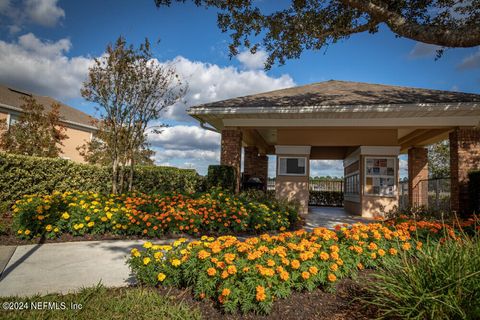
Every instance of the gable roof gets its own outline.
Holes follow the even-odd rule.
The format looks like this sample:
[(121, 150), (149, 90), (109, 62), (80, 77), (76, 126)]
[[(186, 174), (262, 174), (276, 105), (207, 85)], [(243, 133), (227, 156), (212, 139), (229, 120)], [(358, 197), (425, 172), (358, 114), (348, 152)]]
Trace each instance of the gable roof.
[(195, 106), (189, 109), (190, 114), (195, 114), (195, 109), (212, 108), (249, 108), (290, 107), (328, 106), (384, 105), (428, 103), (476, 102), (480, 102), (480, 94), (467, 93), (437, 90), (406, 87), (356, 82), (331, 80), (329, 81), (321, 82), (241, 97)]
[(63, 122), (91, 129), (95, 129), (93, 122), (95, 118), (81, 111), (47, 96), (41, 96), (21, 90), (10, 87), (4, 85), (0, 85), (0, 107), (21, 111), (24, 102), (22, 98), (25, 97), (33, 97), (37, 102), (45, 107), (45, 111), (48, 112), (51, 108), (51, 104), (58, 103), (60, 106), (59, 111), (61, 119)]

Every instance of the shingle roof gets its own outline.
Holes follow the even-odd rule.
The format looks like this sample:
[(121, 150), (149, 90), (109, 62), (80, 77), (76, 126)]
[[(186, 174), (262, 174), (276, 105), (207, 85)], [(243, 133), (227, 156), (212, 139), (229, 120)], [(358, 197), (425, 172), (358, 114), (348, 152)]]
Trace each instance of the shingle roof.
[(60, 106), (59, 111), (61, 119), (72, 123), (90, 127), (94, 126), (93, 125), (92, 121), (94, 118), (87, 114), (81, 111), (60, 102), (50, 97), (37, 95), (21, 90), (3, 85), (0, 85), (0, 103), (5, 105), (17, 108), (21, 108), (24, 103), (22, 97), (30, 96), (36, 99), (36, 101), (44, 106), (46, 111), (50, 110), (52, 104), (57, 102)]
[(278, 107), (301, 106), (327, 106), (360, 105), (399, 104), (432, 103), (467, 102), (480, 102), (480, 94), (476, 94), (406, 87), (343, 81), (330, 80), (328, 81), (316, 83), (241, 97), (195, 106), (190, 109), (195, 110), (196, 107), (201, 108), (250, 107)]

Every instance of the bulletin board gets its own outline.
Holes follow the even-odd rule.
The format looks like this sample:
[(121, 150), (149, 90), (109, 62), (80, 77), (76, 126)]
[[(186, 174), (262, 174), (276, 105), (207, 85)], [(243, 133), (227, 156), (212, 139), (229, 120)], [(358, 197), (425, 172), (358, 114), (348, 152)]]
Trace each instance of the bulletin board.
[(397, 161), (396, 157), (365, 157), (365, 179), (364, 190), (366, 195), (383, 196), (389, 196), (391, 197), (396, 196), (396, 187), (397, 167), (396, 163)]

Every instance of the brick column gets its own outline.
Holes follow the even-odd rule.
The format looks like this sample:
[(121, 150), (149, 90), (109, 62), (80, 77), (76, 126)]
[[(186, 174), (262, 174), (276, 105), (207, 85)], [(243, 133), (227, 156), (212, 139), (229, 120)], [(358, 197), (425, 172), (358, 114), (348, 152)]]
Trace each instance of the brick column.
[(249, 176), (249, 177), (256, 176), (256, 167), (258, 163), (258, 148), (255, 146), (248, 146), (244, 147), (244, 175)]
[(480, 170), (480, 129), (474, 128), (469, 129), (461, 128), (457, 128), (449, 134), (450, 146), (450, 165), (451, 187), (451, 210), (456, 212), (463, 216), (469, 215), (471, 207), (468, 188), (468, 172), (472, 170)]
[(236, 172), (236, 186), (235, 191), (239, 193), (240, 185), (240, 179), (241, 157), (241, 150), (242, 136), (242, 132), (238, 130), (224, 129), (221, 133), (221, 156), (220, 163), (223, 165), (228, 165), (233, 166)]
[(244, 175), (251, 177), (257, 177), (261, 180), (264, 185), (264, 189), (266, 190), (268, 175), (268, 156), (264, 155), (259, 155), (258, 148), (254, 146), (248, 146), (244, 148)]
[(408, 186), (409, 204), (411, 207), (426, 206), (428, 205), (428, 181), (421, 181), (428, 179), (428, 149), (426, 148), (413, 147), (408, 150)]

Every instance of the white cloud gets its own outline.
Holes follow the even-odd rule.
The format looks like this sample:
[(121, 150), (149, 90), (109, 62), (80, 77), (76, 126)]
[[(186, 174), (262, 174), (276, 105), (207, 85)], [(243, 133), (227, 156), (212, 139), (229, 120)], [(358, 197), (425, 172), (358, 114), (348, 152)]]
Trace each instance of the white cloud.
[(310, 160), (310, 176), (333, 176), (342, 177), (344, 172), (343, 164), (343, 160)]
[(457, 65), (457, 69), (462, 70), (467, 70), (480, 68), (480, 47), (478, 51), (463, 59), (461, 63)]
[(417, 42), (413, 49), (410, 51), (409, 56), (411, 58), (415, 58), (434, 57), (436, 54), (437, 50), (439, 50), (443, 47), (440, 46), (428, 44), (420, 42)]
[(10, 0), (0, 0), (0, 14), (4, 14), (10, 7)]
[(159, 147), (171, 149), (186, 150), (196, 149), (211, 150), (218, 149), (220, 142), (220, 134), (194, 126), (178, 125), (166, 128), (165, 128), (161, 134), (149, 134), (148, 137), (149, 142), (155, 147)]
[(69, 39), (61, 39), (56, 42), (42, 41), (30, 32), (19, 37), (17, 42), (11, 43), (0, 41), (0, 83), (3, 83), (40, 94), (52, 96), (59, 99), (66, 98), (79, 97), (82, 82), (86, 79), (89, 67), (93, 61), (89, 58), (80, 56), (70, 58), (66, 55), (71, 47), (71, 43)]
[(245, 50), (237, 55), (236, 57), (238, 61), (242, 64), (244, 68), (249, 69), (263, 69), (267, 60), (268, 56), (267, 52), (263, 50), (260, 50), (253, 54), (248, 50)]
[(35, 23), (43, 26), (52, 27), (56, 25), (60, 19), (65, 17), (65, 11), (57, 5), (58, 0), (27, 0), (25, 3), (25, 11), (28, 17), (31, 21)]
[(180, 56), (168, 63), (172, 63), (176, 69), (178, 74), (188, 83), (188, 90), (185, 103), (179, 103), (167, 110), (166, 117), (170, 119), (184, 121), (192, 121), (185, 111), (188, 106), (196, 105), (221, 100), (278, 89), (295, 86), (295, 84), (292, 78), (288, 75), (283, 75), (279, 77), (271, 77), (262, 70), (251, 70), (241, 71), (234, 67), (221, 67), (217, 65), (196, 61), (192, 61)]
[(174, 159), (190, 160), (189, 164), (190, 163), (205, 160), (209, 161), (211, 163), (219, 161), (220, 157), (220, 151), (214, 151), (198, 149), (190, 150), (184, 150), (166, 149), (162, 150), (156, 151), (155, 158), (156, 161), (161, 163), (165, 161), (169, 161), (170, 162)]

